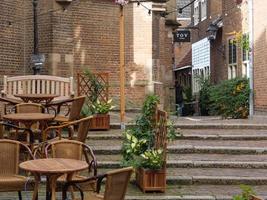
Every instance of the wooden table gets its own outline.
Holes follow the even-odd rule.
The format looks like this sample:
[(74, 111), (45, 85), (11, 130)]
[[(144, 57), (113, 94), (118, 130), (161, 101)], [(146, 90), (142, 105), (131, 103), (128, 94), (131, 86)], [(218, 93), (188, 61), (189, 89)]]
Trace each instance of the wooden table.
[[(47, 190), (51, 190), (51, 200), (56, 200), (56, 183), (58, 178), (62, 175), (67, 174), (67, 181), (71, 180), (74, 173), (85, 169), (89, 167), (86, 161), (77, 160), (73, 159), (55, 158), (49, 158), (47, 159), (42, 159), (32, 160), (24, 162), (19, 165), (20, 168), (27, 171), (32, 172), (35, 178), (35, 182), (34, 191), (32, 199), (36, 200), (41, 175), (46, 175), (47, 177)], [(49, 195), (46, 199), (50, 199)]]
[(50, 103), (54, 98), (59, 96), (60, 95), (48, 94), (16, 94), (13, 96), (20, 98), (25, 102), (30, 102), (28, 101), (35, 103), (45, 103), (45, 105)]
[[(46, 122), (52, 120), (55, 116), (55, 115), (44, 113), (13, 113), (15, 114), (10, 114), (4, 115), (2, 116), (4, 120), (11, 121), (17, 123), (22, 123), (24, 124), (26, 128), (30, 129), (33, 124), (37, 122), (39, 122), (42, 130), (45, 128), (46, 124)], [(30, 138), (30, 141), (33, 142), (33, 138)], [(44, 137), (43, 140), (45, 139)]]

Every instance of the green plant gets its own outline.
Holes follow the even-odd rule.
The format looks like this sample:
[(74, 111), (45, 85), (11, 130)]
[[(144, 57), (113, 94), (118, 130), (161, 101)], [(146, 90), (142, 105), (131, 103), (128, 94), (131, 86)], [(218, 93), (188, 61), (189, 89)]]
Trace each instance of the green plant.
[(198, 79), (199, 84), (201, 89), (200, 88), (199, 95), (199, 104), (200, 112), (202, 116), (206, 116), (209, 115), (209, 111), (210, 97), (210, 90), (211, 86), (210, 79), (208, 78), (204, 78), (202, 77)]
[(249, 100), (249, 95), (250, 91), (248, 81), (248, 79), (244, 78), (237, 78), (233, 79), (224, 81), (220, 84), (215, 86), (212, 86), (209, 91), (210, 91), (210, 106), (209, 108), (211, 113), (215, 115), (220, 115), (225, 118), (245, 118), (248, 116)]
[(159, 150), (150, 150), (146, 151), (142, 154), (141, 155), (142, 159), (141, 160), (141, 164), (143, 168), (150, 169), (154, 170), (161, 169), (162, 166), (164, 161), (163, 160), (163, 150), (161, 149), (157, 149)]
[(91, 108), (92, 106), (92, 111), (97, 114), (105, 114), (109, 112), (109, 111), (115, 107), (115, 106), (112, 105), (112, 99), (111, 99), (106, 102), (101, 102), (98, 100), (93, 104), (92, 104)]
[(242, 191), (242, 193), (238, 195), (235, 195), (233, 198), (233, 200), (250, 200), (250, 195), (255, 195), (255, 193), (251, 187), (247, 185), (240, 185), (240, 187)]
[(100, 95), (103, 90), (104, 86), (105, 87), (107, 86), (102, 83), (103, 82), (98, 81), (97, 77), (88, 69), (86, 69), (84, 70), (84, 74), (88, 79), (88, 83), (90, 86), (90, 93), (91, 91), (90, 95), (87, 100), (88, 101), (93, 104), (95, 104), (97, 100), (98, 100)]
[[(163, 160), (162, 156), (161, 151), (155, 150), (153, 149), (154, 145), (154, 139), (156, 122), (155, 115), (156, 109), (159, 102), (159, 97), (155, 95), (150, 95), (146, 97), (143, 106), (141, 115), (137, 117), (136, 121), (136, 125), (132, 128), (126, 130), (123, 135), (122, 156), (123, 156), (122, 163), (123, 166), (132, 166), (137, 168), (142, 167), (152, 169), (158, 169), (162, 167)], [(175, 139), (177, 136), (174, 128), (172, 124), (168, 130), (168, 139)]]

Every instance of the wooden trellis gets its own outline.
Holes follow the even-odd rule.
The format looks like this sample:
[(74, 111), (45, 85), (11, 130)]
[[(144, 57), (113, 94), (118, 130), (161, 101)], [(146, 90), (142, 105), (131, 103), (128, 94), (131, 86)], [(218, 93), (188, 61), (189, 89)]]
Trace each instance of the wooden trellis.
[(92, 103), (92, 94), (93, 94), (97, 93), (95, 98), (96, 98), (101, 102), (107, 102), (109, 98), (109, 73), (92, 73), (93, 76), (95, 80), (93, 80), (99, 84), (98, 92), (93, 91), (96, 90), (92, 84), (92, 80), (84, 73), (78, 73), (77, 76), (78, 96), (85, 95), (87, 96), (87, 103)]

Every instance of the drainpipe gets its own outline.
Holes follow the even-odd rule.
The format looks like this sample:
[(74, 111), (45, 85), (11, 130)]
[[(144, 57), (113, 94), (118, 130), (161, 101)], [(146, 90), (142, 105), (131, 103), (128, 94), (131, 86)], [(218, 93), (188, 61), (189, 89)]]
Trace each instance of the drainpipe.
[(253, 70), (254, 66), (254, 34), (253, 30), (254, 26), (254, 19), (253, 21), (254, 10), (253, 5), (254, 1), (252, 0), (248, 0), (249, 18), (249, 45), (250, 49), (249, 54), (250, 55), (249, 60), (249, 84), (250, 88), (249, 103), (249, 117), (253, 117), (254, 113), (254, 75)]

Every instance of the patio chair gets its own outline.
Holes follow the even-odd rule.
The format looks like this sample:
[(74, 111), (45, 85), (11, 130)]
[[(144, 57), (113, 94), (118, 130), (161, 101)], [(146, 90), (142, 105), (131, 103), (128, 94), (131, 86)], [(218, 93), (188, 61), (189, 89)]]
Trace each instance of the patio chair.
[[(42, 139), (43, 143), (41, 143), (37, 146), (36, 147), (34, 151), (34, 156), (39, 157), (41, 158), (45, 156), (45, 149), (48, 144), (54, 141), (60, 140), (61, 139), (65, 139), (62, 135), (62, 131), (66, 128), (69, 132), (69, 134), (67, 139), (71, 139), (79, 141), (83, 143), (85, 143), (88, 134), (89, 128), (90, 118), (91, 120), (92, 116), (90, 116), (68, 123), (64, 123), (61, 125), (55, 126), (51, 126), (45, 129), (42, 134)], [(74, 131), (74, 126), (78, 126), (77, 134), (75, 136)], [(54, 137), (50, 140), (52, 134)], [(1, 131), (0, 134), (1, 136)]]
[[(97, 174), (97, 163), (96, 158), (91, 148), (85, 144), (81, 142), (75, 140), (71, 140), (65, 139), (63, 140), (53, 141), (46, 146), (45, 151), (46, 157), (61, 158), (65, 158), (81, 160), (85, 159), (88, 164), (88, 175), (91, 176), (96, 176)], [(72, 178), (74, 180), (82, 180), (88, 178), (88, 176), (84, 176), (79, 174), (80, 173), (75, 173)], [(59, 186), (61, 186), (66, 182), (66, 177), (65, 175), (58, 178), (58, 183), (59, 185), (58, 189), (63, 188)], [(93, 180), (86, 186), (90, 187), (86, 189), (95, 190), (96, 185), (96, 182)]]
[[(97, 187), (96, 192), (90, 192), (86, 193), (85, 198), (82, 190), (80, 190), (81, 195), (81, 199), (92, 200), (124, 200), (128, 184), (130, 180), (131, 175), (133, 171), (133, 167), (126, 167), (128, 168), (124, 168), (110, 171), (104, 174), (89, 178), (85, 180), (71, 181), (65, 184), (63, 190), (63, 199), (66, 199), (67, 194), (67, 190), (70, 186), (77, 187), (79, 190), (81, 184), (88, 181), (96, 180), (97, 182)], [(104, 178), (106, 178), (105, 186), (105, 190), (103, 195), (100, 195), (99, 192), (101, 188), (101, 183)]]
[[(80, 97), (75, 97), (70, 100), (66, 100), (66, 103), (71, 103), (69, 110), (66, 115), (63, 115), (59, 114), (55, 117), (54, 121), (60, 124), (60, 123), (71, 122), (80, 118), (80, 113), (82, 108), (85, 101), (85, 96), (78, 96)], [(52, 105), (51, 103), (50, 105)]]
[(0, 153), (1, 151), (0, 158), (0, 192), (13, 192), (17, 191), (18, 192), (19, 200), (23, 200), (22, 199), (21, 191), (25, 191), (25, 184), (26, 184), (28, 180), (26, 176), (19, 175), (19, 162), (21, 149), (26, 150), (29, 156), (33, 159), (33, 156), (29, 148), (25, 145), (17, 141), (4, 139), (0, 139)]
[[(16, 105), (15, 106), (16, 112), (19, 113), (43, 113), (45, 108), (45, 107), (40, 104), (32, 103), (21, 103)], [(41, 130), (40, 129), (40, 124), (38, 123), (34, 123), (36, 124), (32, 124), (31, 128), (33, 132), (36, 137), (34, 138), (38, 138), (39, 141), (40, 137)], [(24, 125), (23, 124), (19, 124), (18, 123), (19, 127), (24, 127)], [(18, 136), (16, 132), (16, 134), (16, 139)], [(22, 135), (21, 132), (20, 135)]]
[(254, 195), (251, 195), (249, 199), (252, 200), (263, 200), (263, 199)]

